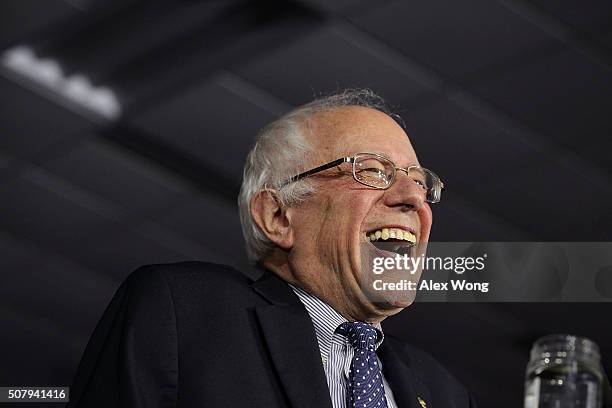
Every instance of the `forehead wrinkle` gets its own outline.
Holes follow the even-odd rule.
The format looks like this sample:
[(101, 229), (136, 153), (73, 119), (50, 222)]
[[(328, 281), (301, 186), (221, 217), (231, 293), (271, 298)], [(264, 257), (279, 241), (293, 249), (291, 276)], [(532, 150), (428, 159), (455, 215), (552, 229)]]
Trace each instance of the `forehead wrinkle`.
[[(370, 152), (364, 152), (367, 153), (373, 153), (378, 154), (385, 157), (390, 160), (397, 166), (403, 168), (408, 168), (408, 167), (416, 165), (416, 166), (420, 166), (420, 164), (417, 157), (415, 152), (415, 160), (411, 161), (410, 161), (406, 164), (398, 163), (397, 160), (393, 159), (388, 153), (373, 151)], [(411, 153), (409, 152), (405, 152), (408, 157)]]

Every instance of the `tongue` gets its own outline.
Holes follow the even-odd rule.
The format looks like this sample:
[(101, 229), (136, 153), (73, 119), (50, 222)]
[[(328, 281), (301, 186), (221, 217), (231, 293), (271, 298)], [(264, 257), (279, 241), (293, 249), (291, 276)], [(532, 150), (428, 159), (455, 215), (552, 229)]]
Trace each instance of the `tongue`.
[[(390, 239), (385, 241), (381, 240), (370, 243), (380, 250), (390, 252), (397, 253), (401, 255), (405, 254), (409, 255), (411, 254), (412, 246), (409, 242), (405, 241), (399, 241), (394, 239)], [(389, 245), (398, 242), (402, 242), (402, 245)]]

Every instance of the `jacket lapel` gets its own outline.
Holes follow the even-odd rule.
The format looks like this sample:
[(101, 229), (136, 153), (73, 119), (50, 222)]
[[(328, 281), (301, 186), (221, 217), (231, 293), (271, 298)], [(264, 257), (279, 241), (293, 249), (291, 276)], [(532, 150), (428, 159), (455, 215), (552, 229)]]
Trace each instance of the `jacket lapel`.
[(297, 297), (286, 283), (268, 271), (264, 276), (253, 284), (253, 289), (272, 304), (255, 308), (264, 334), (266, 343), (270, 351), (273, 363), (293, 407), (298, 408), (310, 408), (315, 407), (332, 408), (331, 401), (312, 322), (307, 312)]
[(432, 408), (429, 390), (413, 375), (412, 371), (409, 367), (406, 356), (401, 356), (398, 347), (393, 338), (386, 337), (383, 343), (379, 348), (377, 353), (381, 361), (384, 375), (391, 388), (395, 400), (399, 408)]

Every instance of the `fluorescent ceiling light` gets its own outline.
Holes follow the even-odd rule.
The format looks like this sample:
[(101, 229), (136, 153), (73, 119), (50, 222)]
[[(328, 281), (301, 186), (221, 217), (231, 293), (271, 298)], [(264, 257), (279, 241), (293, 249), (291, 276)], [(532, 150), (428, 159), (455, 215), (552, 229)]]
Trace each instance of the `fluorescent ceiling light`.
[(74, 74), (68, 77), (63, 73), (59, 63), (52, 59), (44, 59), (38, 58), (29, 46), (16, 46), (5, 51), (2, 56), (1, 62), (4, 67), (19, 75), (28, 79), (50, 91), (55, 95), (66, 100), (79, 107), (95, 113), (109, 120), (116, 120), (121, 114), (121, 106), (115, 93), (107, 87), (95, 87), (84, 74)]

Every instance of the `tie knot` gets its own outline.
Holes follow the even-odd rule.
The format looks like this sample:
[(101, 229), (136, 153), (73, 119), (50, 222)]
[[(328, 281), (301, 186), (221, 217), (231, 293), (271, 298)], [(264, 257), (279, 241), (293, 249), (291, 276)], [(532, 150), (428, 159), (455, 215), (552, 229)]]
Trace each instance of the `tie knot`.
[(378, 331), (371, 325), (366, 322), (347, 322), (343, 323), (338, 327), (337, 331), (346, 337), (351, 345), (356, 349), (367, 349), (373, 351), (375, 348), (376, 342), (378, 338)]

